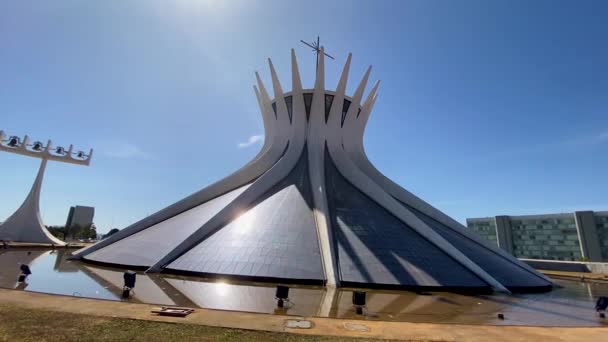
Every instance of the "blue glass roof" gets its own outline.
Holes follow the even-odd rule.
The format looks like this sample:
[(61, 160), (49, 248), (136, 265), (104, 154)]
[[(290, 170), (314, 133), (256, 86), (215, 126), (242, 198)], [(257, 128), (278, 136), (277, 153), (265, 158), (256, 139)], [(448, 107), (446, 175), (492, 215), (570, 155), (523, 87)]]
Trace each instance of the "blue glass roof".
[(538, 287), (547, 287), (552, 285), (545, 280), (495, 252), (458, 232), (446, 226), (432, 218), (406, 205), (414, 214), (447, 240), (469, 258), (502, 284), (509, 289), (516, 292), (521, 288)]
[(166, 269), (170, 271), (181, 271), (205, 274), (217, 274), (229, 276), (285, 279), (307, 281), (315, 280), (319, 282), (325, 281), (321, 260), (316, 227), (312, 211), (312, 199), (308, 174), (307, 154), (305, 150), (294, 170), (285, 179), (275, 186), (243, 214), (168, 265)]
[(111, 264), (118, 264), (139, 267), (149, 267), (153, 265), (215, 215), (250, 185), (245, 185), (193, 208), (118, 241), (85, 256), (85, 260)]
[(348, 182), (335, 167), (329, 155), (326, 152), (326, 173), (328, 198), (330, 207), (332, 228), (334, 233), (341, 281), (346, 285), (353, 284), (385, 285), (401, 287), (436, 287), (455, 288), (488, 288), (487, 284), (444, 252), (428, 241), (410, 227), (391, 214)]

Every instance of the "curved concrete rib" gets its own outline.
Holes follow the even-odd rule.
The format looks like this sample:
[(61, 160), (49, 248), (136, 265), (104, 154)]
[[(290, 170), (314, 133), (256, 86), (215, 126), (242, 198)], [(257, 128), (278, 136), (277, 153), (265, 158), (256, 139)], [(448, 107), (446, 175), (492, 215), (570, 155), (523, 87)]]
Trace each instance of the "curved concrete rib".
[(326, 189), (324, 169), (324, 151), (326, 130), (325, 119), (325, 91), (324, 58), (323, 47), (318, 55), (319, 59), (308, 125), (308, 131), (307, 136), (310, 185), (312, 190), (314, 207), (313, 212), (316, 224), (326, 281), (327, 287), (334, 287), (339, 286), (339, 280), (336, 253), (333, 247), (335, 245), (329, 219), (329, 212), (326, 194)]
[[(343, 140), (349, 139), (343, 135), (353, 134), (353, 131), (339, 130), (341, 118), (330, 118), (329, 120), (334, 126), (332, 130), (342, 132), (342, 135), (328, 135), (328, 151), (338, 170), (345, 178), (365, 194), (396, 217), (462, 265), (488, 284), (496, 291), (510, 293), (503, 285), (481, 268), (437, 233), (429, 227), (395, 199), (389, 195), (363, 172), (345, 155), (343, 147)], [(353, 101), (348, 110), (347, 117), (354, 117), (357, 113), (365, 85), (369, 76), (369, 68), (353, 96)], [(332, 110), (330, 116), (335, 115), (337, 111)], [(339, 107), (343, 105), (338, 102)]]
[(278, 130), (291, 137), (286, 151), (279, 161), (260, 177), (248, 188), (229, 204), (176, 247), (148, 269), (146, 272), (160, 272), (163, 268), (195, 246), (226, 224), (235, 219), (247, 209), (260, 197), (288, 175), (296, 165), (303, 151), (305, 143), (306, 118), (304, 108), (303, 95), (293, 96), (299, 98), (294, 103), (292, 124), (290, 123), (282, 89), (273, 66), (269, 59), (277, 107), (277, 116)]
[(453, 231), (475, 242), (485, 248), (499, 255), (508, 261), (551, 283), (554, 283), (551, 279), (538, 272), (528, 265), (518, 260), (513, 256), (505, 251), (492, 245), (487, 241), (467, 229), (462, 225), (450, 217), (418, 197), (400, 186), (381, 173), (369, 160), (364, 150), (363, 141), (364, 130), (376, 100), (379, 83), (378, 81), (367, 98), (362, 108), (361, 113), (358, 118), (347, 117), (348, 122), (344, 126), (344, 135), (343, 146), (348, 156), (362, 171), (388, 194), (400, 201), (436, 220)]
[(271, 102), (265, 87), (258, 74), (256, 73), (257, 84), (256, 94), (264, 122), (265, 132), (265, 142), (259, 154), (250, 162), (229, 176), (145, 218), (135, 223), (113, 235), (95, 244), (77, 251), (71, 259), (80, 259), (93, 252), (150, 227), (235, 189), (252, 182), (259, 177), (275, 164), (281, 157), (287, 144), (289, 137), (285, 129), (275, 117), (271, 106)]
[(274, 122), (275, 122), (274, 118), (267, 117), (268, 114), (264, 107), (258, 87), (254, 85), (253, 87), (259, 107), (261, 113), (263, 117), (264, 131), (265, 132), (264, 143), (260, 151), (259, 152), (250, 163), (253, 163), (258, 160), (260, 156), (264, 154), (269, 148), (271, 145), (271, 137), (273, 130)]
[(0, 240), (53, 244), (61, 246), (66, 244), (52, 235), (46, 228), (42, 222), (39, 203), (42, 183), (47, 163), (47, 159), (42, 159), (40, 167), (35, 180), (27, 197), (21, 205), (0, 227)]

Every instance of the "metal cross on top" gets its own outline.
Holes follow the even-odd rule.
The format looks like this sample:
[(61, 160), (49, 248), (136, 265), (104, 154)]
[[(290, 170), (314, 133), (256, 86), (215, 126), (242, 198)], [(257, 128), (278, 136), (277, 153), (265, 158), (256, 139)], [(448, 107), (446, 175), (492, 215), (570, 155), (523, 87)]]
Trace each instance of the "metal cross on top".
[[(314, 50), (312, 51), (316, 53), (317, 60), (316, 58), (316, 67), (318, 70), (319, 56), (319, 55), (321, 51), (320, 40), (319, 36), (318, 35), (316, 42), (314, 40), (312, 43), (308, 43), (302, 40), (300, 41), (304, 44), (312, 48)], [(332, 59), (335, 59), (332, 56), (324, 52), (324, 55)]]

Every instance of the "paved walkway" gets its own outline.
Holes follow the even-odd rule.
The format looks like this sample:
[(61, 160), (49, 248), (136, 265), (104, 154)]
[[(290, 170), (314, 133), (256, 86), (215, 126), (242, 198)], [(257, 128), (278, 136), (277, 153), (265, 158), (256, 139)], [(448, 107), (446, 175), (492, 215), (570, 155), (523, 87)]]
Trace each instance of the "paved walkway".
[(608, 282), (608, 274), (595, 273), (581, 272), (568, 272), (564, 271), (542, 270), (537, 270), (540, 272), (548, 276), (553, 277), (557, 277), (562, 278), (579, 280), (583, 281), (584, 280), (603, 281)]
[[(52, 248), (53, 246), (52, 244), (42, 243), (38, 243), (16, 242), (8, 242), (7, 244), (9, 248)], [(54, 245), (55, 249), (71, 248), (75, 249), (78, 248), (82, 248), (90, 245), (93, 243), (74, 241), (68, 241), (66, 245), (62, 246)], [(2, 246), (0, 243), (0, 249)]]
[[(351, 320), (311, 317), (298, 317), (202, 309), (198, 309), (186, 318), (161, 317), (150, 313), (158, 305), (139, 304), (54, 295), (4, 289), (0, 289), (0, 302), (30, 308), (108, 317), (114, 317), (178, 323), (196, 324), (221, 327), (316, 335), (360, 337), (392, 339), (446, 341), (576, 341), (586, 342), (605, 340), (608, 336), (608, 327), (594, 328), (585, 327), (575, 328), (464, 325)], [(296, 319), (304, 319), (312, 322), (312, 329), (287, 328), (286, 321)]]

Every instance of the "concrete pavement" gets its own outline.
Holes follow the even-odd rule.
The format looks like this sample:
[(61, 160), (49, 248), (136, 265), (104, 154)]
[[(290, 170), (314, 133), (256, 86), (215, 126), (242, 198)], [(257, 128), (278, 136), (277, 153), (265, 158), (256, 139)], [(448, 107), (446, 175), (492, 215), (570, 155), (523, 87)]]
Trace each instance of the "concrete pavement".
[[(336, 319), (330, 318), (286, 316), (202, 309), (198, 309), (186, 318), (178, 318), (158, 316), (150, 313), (158, 305), (141, 304), (45, 294), (13, 290), (0, 289), (0, 302), (29, 308), (107, 317), (113, 317), (177, 323), (196, 324), (220, 327), (315, 335), (361, 337), (388, 339), (459, 341), (575, 341), (586, 342), (604, 340), (608, 335), (608, 327), (592, 328), (588, 327), (574, 328), (470, 325), (393, 322)], [(312, 325), (311, 329), (292, 328), (286, 327), (286, 321), (299, 319), (310, 321)]]

